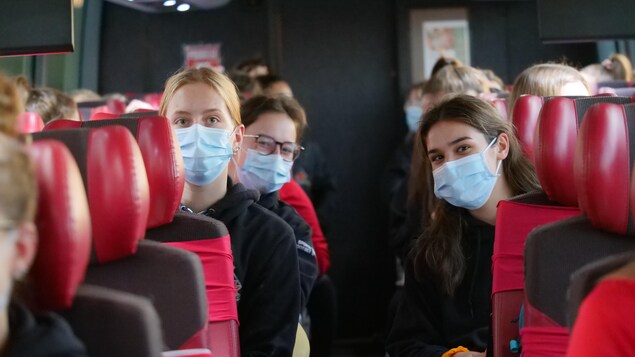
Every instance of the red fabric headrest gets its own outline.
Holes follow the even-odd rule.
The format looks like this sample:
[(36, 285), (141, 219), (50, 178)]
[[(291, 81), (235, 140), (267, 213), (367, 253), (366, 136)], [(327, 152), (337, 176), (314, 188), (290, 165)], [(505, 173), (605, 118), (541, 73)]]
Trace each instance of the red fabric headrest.
[(94, 255), (98, 262), (103, 263), (121, 258), (135, 253), (138, 241), (144, 237), (149, 211), (149, 191), (146, 173), (140, 151), (133, 137), (126, 128), (119, 126), (109, 126), (101, 128), (45, 131), (34, 135), (34, 139), (54, 138), (63, 141), (74, 155), (86, 184), (93, 230)]
[(495, 98), (490, 101), (490, 102), (496, 109), (503, 119), (508, 120), (507, 107), (507, 103), (506, 99), (502, 98)]
[(143, 117), (139, 118), (132, 118), (82, 122), (64, 121), (58, 121), (53, 125), (47, 125), (45, 130), (83, 126), (91, 128), (113, 125), (122, 125), (128, 128), (136, 138), (144, 161), (150, 188), (150, 213), (148, 217), (147, 229), (152, 228), (172, 222), (175, 213), (178, 209), (184, 186), (184, 167), (179, 145), (168, 119), (164, 117)]
[(120, 258), (135, 253), (138, 241), (144, 237), (149, 210), (149, 188), (145, 169), (140, 151), (133, 137), (126, 128), (119, 126), (111, 126), (90, 130), (87, 152), (87, 168), (88, 196), (91, 207), (91, 218), (93, 222), (93, 239), (97, 259), (102, 263)]
[(609, 103), (624, 104), (630, 102), (630, 98), (605, 96), (574, 98), (554, 97), (546, 101), (542, 108), (536, 131), (534, 147), (534, 160), (537, 174), (543, 189), (550, 199), (568, 206), (577, 206), (578, 202), (577, 192), (574, 183), (574, 170), (573, 170), (578, 127), (588, 108), (594, 104), (604, 102)]
[(87, 200), (81, 176), (76, 163), (69, 151), (63, 144), (54, 140), (44, 140), (35, 143), (28, 149), (35, 165), (39, 192), (36, 222), (39, 233), (39, 242), (38, 251), (31, 271), (39, 309), (56, 310), (71, 307), (77, 288), (83, 280), (90, 254), (91, 224)]
[(38, 113), (32, 112), (24, 112), (18, 116), (17, 127), (18, 132), (25, 134), (42, 131), (44, 127), (44, 123), (42, 119)]
[(573, 165), (578, 124), (576, 113), (575, 100), (564, 97), (555, 97), (546, 101), (542, 107), (536, 129), (534, 141), (534, 161), (537, 174), (543, 189), (549, 198), (567, 206), (577, 206), (577, 196), (573, 182)]
[(635, 149), (635, 137), (632, 141), (630, 137), (635, 131), (635, 108), (629, 105), (631, 114), (627, 116), (624, 106), (610, 103), (600, 103), (591, 107), (586, 114), (580, 129), (575, 158), (575, 185), (578, 191), (580, 207), (595, 227), (619, 234), (635, 233), (629, 228), (629, 220), (633, 209), (635, 190), (631, 189), (632, 155)]
[(77, 121), (66, 119), (57, 119), (49, 122), (44, 126), (43, 130), (47, 130), (66, 129), (80, 128), (82, 125), (82, 121)]
[(150, 189), (150, 214), (148, 218), (148, 229), (172, 222), (175, 213), (178, 209), (182, 196), (185, 180), (183, 159), (177, 139), (168, 119), (164, 117), (144, 117), (136, 119), (121, 119), (139, 123), (136, 137), (145, 163)]
[(118, 117), (118, 114), (114, 114), (105, 112), (98, 112), (91, 115), (90, 120), (99, 120), (114, 119)]
[(514, 105), (512, 117), (512, 121), (515, 128), (517, 137), (519, 140), (524, 154), (530, 161), (534, 162), (534, 137), (539, 116), (543, 103), (543, 97), (531, 95), (523, 95), (518, 98)]
[(532, 163), (534, 160), (534, 135), (536, 132), (536, 127), (542, 106), (543, 101), (543, 97), (532, 95), (524, 95), (517, 98), (512, 115), (512, 123), (516, 130), (516, 134), (525, 155)]

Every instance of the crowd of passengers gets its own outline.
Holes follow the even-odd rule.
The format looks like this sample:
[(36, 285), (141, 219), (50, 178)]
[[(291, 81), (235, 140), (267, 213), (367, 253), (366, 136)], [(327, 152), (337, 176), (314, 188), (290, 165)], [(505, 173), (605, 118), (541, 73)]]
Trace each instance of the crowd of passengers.
[[(541, 189), (534, 168), (522, 152), (510, 121), (514, 104), (519, 95), (564, 96), (589, 96), (595, 83), (610, 78), (632, 81), (632, 69), (626, 56), (618, 55), (582, 71), (563, 64), (548, 63), (535, 65), (523, 71), (509, 88), (490, 71), (477, 69), (452, 58), (440, 58), (426, 82), (413, 85), (403, 109), (409, 131), (385, 172), (383, 197), (390, 210), (390, 242), (401, 270), (389, 316), (386, 350), (390, 356), (485, 357), (490, 337), (492, 277), (491, 264), (498, 201)], [(328, 217), (323, 216), (337, 183), (317, 144), (306, 137), (307, 117), (286, 80), (273, 74), (261, 61), (248, 61), (226, 74), (208, 68), (182, 69), (167, 80), (159, 105), (137, 102), (127, 109), (153, 109), (170, 121), (182, 152), (186, 180), (179, 210), (215, 218), (225, 224), (231, 236), (241, 352), (245, 356), (275, 356), (308, 355), (329, 356), (335, 331), (335, 292), (327, 273), (331, 262), (323, 228), (328, 227)], [(28, 143), (16, 129), (19, 115), (25, 111), (38, 113), (46, 123), (60, 118), (80, 120), (77, 102), (102, 98), (83, 90), (67, 95), (51, 88), (31, 88), (25, 78), (0, 77), (0, 331), (0, 356), (86, 356), (85, 350), (68, 325), (57, 314), (32, 314), (19, 295), (28, 287), (28, 271), (37, 250), (38, 234), (34, 224), (37, 194), (33, 166), (23, 146)], [(507, 119), (490, 102), (494, 98), (507, 98)], [(634, 275), (628, 268), (621, 275)]]

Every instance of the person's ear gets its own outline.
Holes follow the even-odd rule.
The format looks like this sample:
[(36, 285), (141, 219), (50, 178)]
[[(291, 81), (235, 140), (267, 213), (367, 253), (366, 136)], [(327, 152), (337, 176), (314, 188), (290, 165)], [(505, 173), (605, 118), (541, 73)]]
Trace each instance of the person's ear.
[(507, 134), (505, 133), (501, 133), (498, 137), (496, 145), (496, 156), (497, 160), (503, 160), (508, 157), (509, 151), (509, 138)]
[(238, 153), (241, 150), (243, 143), (244, 138), (245, 126), (241, 124), (234, 129), (234, 138), (233, 149), (234, 155)]
[(37, 229), (34, 223), (30, 222), (22, 223), (15, 231), (9, 234), (17, 234), (15, 246), (15, 253), (11, 268), (11, 273), (14, 280), (21, 280), (28, 272), (36, 255), (38, 243), (38, 236)]

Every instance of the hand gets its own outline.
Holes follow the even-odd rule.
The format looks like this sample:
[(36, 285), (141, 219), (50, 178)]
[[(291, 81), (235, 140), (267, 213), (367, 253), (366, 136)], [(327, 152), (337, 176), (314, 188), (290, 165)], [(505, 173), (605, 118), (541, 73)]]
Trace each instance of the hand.
[(468, 352), (460, 352), (453, 355), (453, 357), (484, 357), (486, 356), (486, 352), (475, 352), (472, 351)]

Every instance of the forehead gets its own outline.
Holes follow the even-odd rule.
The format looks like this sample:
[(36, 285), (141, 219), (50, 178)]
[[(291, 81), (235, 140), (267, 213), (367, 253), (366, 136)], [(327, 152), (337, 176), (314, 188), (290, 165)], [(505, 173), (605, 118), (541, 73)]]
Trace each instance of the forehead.
[(295, 125), (292, 119), (285, 113), (269, 112), (259, 115), (255, 122), (246, 127), (245, 133), (252, 135), (266, 135), (270, 136), (276, 140), (282, 142), (295, 142), (297, 134)]
[(439, 149), (448, 146), (455, 140), (462, 137), (469, 137), (475, 140), (479, 140), (486, 141), (484, 134), (476, 128), (456, 120), (444, 120), (433, 125), (428, 132), (426, 139), (426, 145), (428, 150), (435, 149)]
[(168, 114), (178, 111), (195, 112), (211, 109), (221, 110), (227, 113), (227, 107), (223, 99), (217, 91), (212, 87), (203, 83), (191, 83), (183, 86), (176, 90), (167, 107)]

